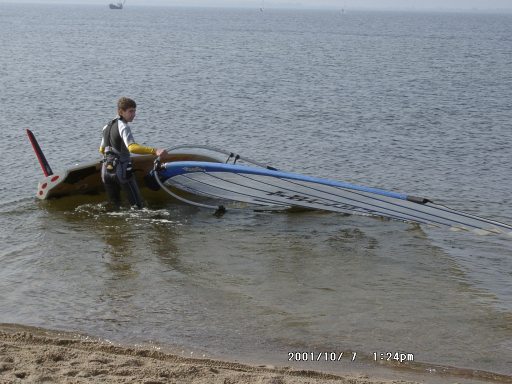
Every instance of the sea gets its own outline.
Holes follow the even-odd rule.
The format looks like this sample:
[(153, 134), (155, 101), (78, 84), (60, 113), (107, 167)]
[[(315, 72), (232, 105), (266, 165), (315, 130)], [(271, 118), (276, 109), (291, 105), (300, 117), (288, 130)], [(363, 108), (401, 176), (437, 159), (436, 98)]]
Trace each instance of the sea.
[(512, 236), (485, 236), (368, 217), (319, 212), (263, 212), (235, 209), (218, 218), (209, 211), (166, 199), (149, 202), (145, 210), (111, 212), (103, 209), (104, 196), (82, 196), (42, 202), (34, 197), (43, 174), (24, 130), (32, 129), (54, 171), (97, 159), (102, 127), (115, 116), (117, 98), (125, 95), (137, 101), (137, 117), (131, 126), (137, 143), (167, 148), (183, 144), (209, 145), (232, 151), (280, 169), (426, 197), (459, 210), (512, 224), (511, 188), (512, 140), (512, 13), (333, 10), (203, 8), (126, 6), (122, 11), (109, 10), (107, 5), (0, 4), (0, 152), (3, 157), (0, 181), (0, 322), (84, 333), (115, 343), (141, 344), (171, 349), (181, 354), (332, 372), (375, 372), (393, 377), (420, 373), (426, 382), (512, 382)]

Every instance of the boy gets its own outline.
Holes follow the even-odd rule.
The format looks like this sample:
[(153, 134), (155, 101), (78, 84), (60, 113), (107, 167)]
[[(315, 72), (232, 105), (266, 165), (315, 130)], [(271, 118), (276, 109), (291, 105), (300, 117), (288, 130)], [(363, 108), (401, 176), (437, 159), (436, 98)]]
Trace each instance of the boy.
[(121, 205), (120, 193), (121, 188), (124, 190), (132, 207), (142, 208), (143, 202), (134, 174), (130, 158), (130, 153), (141, 154), (150, 154), (159, 156), (168, 154), (165, 149), (148, 147), (137, 144), (134, 139), (129, 125), (127, 124), (134, 120), (136, 113), (136, 104), (134, 100), (125, 97), (121, 97), (118, 102), (117, 106), (118, 110), (118, 116), (103, 128), (103, 135), (99, 151), (104, 155), (104, 159), (101, 171), (101, 175), (109, 200), (117, 210)]

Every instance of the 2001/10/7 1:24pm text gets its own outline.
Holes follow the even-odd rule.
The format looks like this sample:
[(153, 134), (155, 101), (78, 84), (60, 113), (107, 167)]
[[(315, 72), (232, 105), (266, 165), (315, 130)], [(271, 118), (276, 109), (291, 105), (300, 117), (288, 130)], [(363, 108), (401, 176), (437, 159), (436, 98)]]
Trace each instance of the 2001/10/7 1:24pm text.
[[(348, 353), (342, 352), (314, 352), (298, 351), (296, 352), (288, 352), (288, 361), (298, 361), (305, 362), (309, 361), (314, 362), (314, 361), (337, 362), (348, 360), (354, 362), (357, 356), (357, 352), (352, 352)], [(374, 361), (384, 361), (401, 363), (414, 361), (414, 354), (401, 352), (373, 352), (372, 355)]]

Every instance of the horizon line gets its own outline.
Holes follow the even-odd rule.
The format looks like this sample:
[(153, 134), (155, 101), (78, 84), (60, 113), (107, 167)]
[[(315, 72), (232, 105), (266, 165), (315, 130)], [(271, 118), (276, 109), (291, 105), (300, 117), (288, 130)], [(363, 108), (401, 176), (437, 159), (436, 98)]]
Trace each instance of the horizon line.
[[(400, 11), (423, 12), (427, 11), (442, 12), (469, 12), (476, 13), (480, 12), (484, 13), (495, 12), (512, 12), (512, 6), (509, 8), (496, 7), (490, 8), (474, 7), (464, 7), (424, 6), (349, 6), (345, 4), (344, 6), (320, 5), (286, 4), (282, 3), (264, 7), (265, 10), (333, 10), (338, 11), (342, 10), (347, 11), (368, 11), (372, 10), (379, 11)], [(227, 8), (232, 9), (261, 9), (261, 6), (244, 4), (245, 5), (219, 4), (189, 4), (142, 3), (136, 2), (135, 4), (126, 6), (124, 8), (135, 7), (157, 7), (180, 8), (217, 8), (223, 9)], [(108, 0), (104, 2), (96, 1), (92, 3), (81, 1), (54, 1), (50, 0), (46, 1), (23, 0), (15, 2), (11, 0), (0, 0), (0, 4), (15, 5), (57, 5), (70, 6), (74, 5), (95, 6), (108, 6)], [(111, 1), (116, 2), (117, 0)]]

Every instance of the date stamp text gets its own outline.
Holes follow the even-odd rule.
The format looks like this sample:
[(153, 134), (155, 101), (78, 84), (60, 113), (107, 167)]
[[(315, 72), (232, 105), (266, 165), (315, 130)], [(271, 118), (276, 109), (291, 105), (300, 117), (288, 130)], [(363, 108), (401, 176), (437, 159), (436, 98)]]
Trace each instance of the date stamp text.
[(288, 361), (303, 362), (334, 362), (349, 361), (354, 362), (357, 357), (357, 352), (337, 352), (333, 351), (325, 352), (303, 351), (297, 351), (295, 352), (288, 352)]

